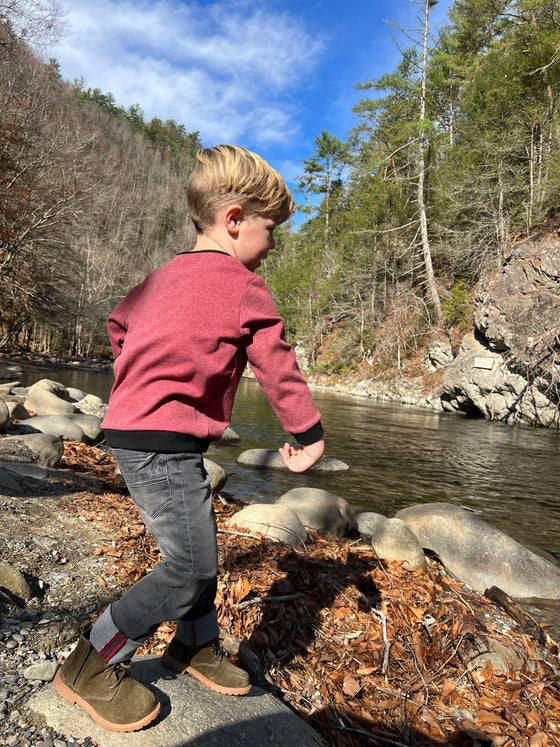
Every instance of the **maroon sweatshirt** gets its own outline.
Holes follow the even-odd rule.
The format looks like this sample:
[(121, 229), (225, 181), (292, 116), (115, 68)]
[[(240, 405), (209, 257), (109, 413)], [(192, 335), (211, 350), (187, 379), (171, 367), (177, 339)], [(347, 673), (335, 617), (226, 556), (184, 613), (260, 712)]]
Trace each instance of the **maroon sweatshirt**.
[(108, 318), (108, 333), (115, 358), (114, 367), (115, 380), (103, 426), (109, 446), (158, 452), (205, 451), (210, 441), (219, 439), (230, 421), (235, 395), (242, 375), (248, 362), (285, 430), (293, 434), (300, 444), (312, 444), (323, 437), (320, 416), (298, 367), (293, 350), (285, 338), (283, 324), (264, 280), (250, 271), (234, 257), (218, 251), (181, 253), (153, 272), (139, 285), (134, 287)]

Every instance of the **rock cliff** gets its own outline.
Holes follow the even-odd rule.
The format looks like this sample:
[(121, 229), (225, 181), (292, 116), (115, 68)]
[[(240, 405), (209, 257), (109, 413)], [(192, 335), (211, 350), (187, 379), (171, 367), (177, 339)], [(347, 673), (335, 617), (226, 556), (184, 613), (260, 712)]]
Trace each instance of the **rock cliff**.
[(475, 414), (509, 423), (522, 422), (537, 425), (560, 427), (560, 241), (557, 229), (535, 234), (530, 238), (515, 245), (502, 267), (480, 282), (474, 300), (474, 334), (465, 335), (458, 355), (443, 374), (441, 399), (444, 409)]

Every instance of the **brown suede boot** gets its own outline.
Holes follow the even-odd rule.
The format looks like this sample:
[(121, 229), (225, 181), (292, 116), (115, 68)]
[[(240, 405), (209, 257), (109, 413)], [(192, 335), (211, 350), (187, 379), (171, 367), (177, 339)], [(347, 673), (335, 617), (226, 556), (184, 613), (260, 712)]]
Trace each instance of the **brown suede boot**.
[(111, 731), (126, 732), (138, 730), (150, 723), (159, 713), (160, 705), (151, 691), (143, 685), (130, 677), (131, 663), (107, 664), (85, 637), (81, 636), (76, 647), (57, 672), (54, 679), (55, 690), (70, 703), (82, 706), (96, 722)]
[(188, 672), (213, 690), (227, 695), (243, 695), (249, 692), (251, 686), (248, 673), (228, 661), (223, 652), (219, 638), (202, 645), (194, 646), (187, 646), (180, 642), (177, 638), (173, 638), (167, 649), (162, 656), (162, 664), (169, 669), (180, 674)]

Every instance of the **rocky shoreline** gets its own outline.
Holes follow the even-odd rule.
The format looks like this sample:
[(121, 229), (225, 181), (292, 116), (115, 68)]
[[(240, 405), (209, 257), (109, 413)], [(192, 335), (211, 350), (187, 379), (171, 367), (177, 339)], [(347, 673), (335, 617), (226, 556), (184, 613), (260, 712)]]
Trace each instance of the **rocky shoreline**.
[[(218, 599), (219, 623), (229, 632), (234, 654), (243, 659), (255, 685), (274, 693), (334, 745), (368, 744), (378, 736), (386, 744), (490, 744), (495, 747), (560, 745), (560, 662), (557, 644), (505, 594), (475, 592), (453, 580), (439, 563), (429, 558), (413, 568), (398, 560), (380, 560), (370, 541), (328, 536), (305, 529), (297, 546), (270, 541), (234, 523), (244, 507), (222, 490), (215, 497), (221, 563)], [(95, 443), (97, 437), (82, 432), (81, 440), (65, 439), (63, 453), (56, 466), (26, 464), (19, 460), (0, 471), (0, 573), (1, 636), (0, 645), (0, 739), (10, 747), (94, 745), (94, 740), (54, 732), (27, 704), (50, 680), (83, 626), (92, 621), (115, 595), (152, 568), (159, 556), (128, 495), (111, 457)], [(32, 394), (27, 390), (18, 405), (44, 407), (90, 404), (87, 394), (44, 381)], [(141, 653), (160, 654), (173, 633), (173, 625), (163, 625)], [(21, 426), (16, 422), (1, 440), (5, 444)], [(25, 422), (37, 422), (34, 411)]]
[(80, 519), (61, 508), (61, 501), (68, 500), (76, 491), (84, 488), (84, 480), (67, 470), (51, 470), (41, 480), (27, 477), (20, 478), (25, 495), (9, 495), (2, 489), (0, 497), (0, 566), (19, 570), (21, 574), (20, 595), (9, 592), (3, 584), (0, 597), (0, 743), (10, 746), (67, 747), (92, 745), (91, 740), (77, 739), (54, 732), (27, 706), (29, 698), (51, 680), (61, 659), (65, 658), (82, 625), (104, 607), (111, 594), (104, 595), (99, 583), (101, 563), (91, 550), (108, 534), (103, 529)]

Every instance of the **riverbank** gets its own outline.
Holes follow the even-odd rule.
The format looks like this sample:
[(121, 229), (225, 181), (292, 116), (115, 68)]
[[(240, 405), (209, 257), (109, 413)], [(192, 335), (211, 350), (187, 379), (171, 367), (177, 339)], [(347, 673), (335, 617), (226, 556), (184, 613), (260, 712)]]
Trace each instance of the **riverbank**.
[[(435, 561), (430, 561), (428, 571), (408, 571), (398, 563), (381, 562), (366, 543), (312, 535), (305, 547), (294, 549), (227, 530), (227, 519), (240, 507), (233, 496), (224, 493), (215, 503), (219, 531), (220, 581), (217, 601), (220, 624), (234, 637), (228, 642), (250, 669), (254, 683), (272, 692), (334, 745), (389, 744), (442, 745), (492, 744), (496, 747), (560, 745), (560, 672), (556, 648), (533, 627), (531, 631), (517, 623), (490, 599), (473, 593), (446, 576)], [(32, 663), (54, 663), (66, 654), (73, 629), (95, 619), (104, 605), (153, 566), (159, 556), (107, 454), (96, 448), (67, 441), (62, 463), (43, 480), (23, 479), (23, 494), (1, 496), (2, 561), (23, 569), (36, 595), (23, 606), (4, 604), (0, 648), (4, 675), (3, 739), (11, 746), (40, 743), (44, 727), (27, 708), (28, 697), (41, 685), (25, 679), (21, 672)], [(173, 625), (163, 625), (141, 653), (160, 654), (173, 633)], [(69, 733), (54, 735), (60, 747), (74, 741)], [(43, 645), (48, 630), (52, 630), (48, 646)]]

